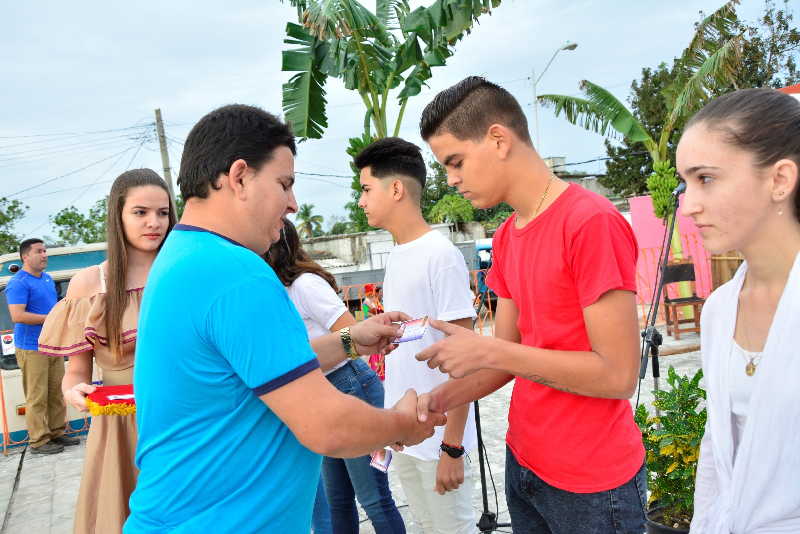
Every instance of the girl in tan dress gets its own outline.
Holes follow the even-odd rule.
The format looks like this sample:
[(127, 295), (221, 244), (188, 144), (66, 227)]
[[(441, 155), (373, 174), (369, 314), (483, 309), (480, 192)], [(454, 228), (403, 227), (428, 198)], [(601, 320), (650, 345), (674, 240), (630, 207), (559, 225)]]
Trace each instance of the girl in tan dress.
[[(94, 363), (100, 368), (104, 385), (132, 384), (134, 353), (140, 304), (147, 275), (157, 253), (176, 220), (175, 210), (164, 181), (151, 169), (138, 169), (123, 173), (114, 182), (109, 196), (107, 226), (108, 253), (106, 262), (79, 271), (72, 279), (66, 297), (49, 313), (40, 337), (40, 351), (53, 356), (70, 356), (62, 387), (65, 401), (80, 411), (87, 411), (85, 397), (96, 389), (91, 383)], [(87, 440), (83, 472), (75, 515), (74, 532), (78, 534), (119, 534), (129, 513), (128, 502), (138, 475), (134, 462), (137, 435), (134, 415), (93, 416)]]

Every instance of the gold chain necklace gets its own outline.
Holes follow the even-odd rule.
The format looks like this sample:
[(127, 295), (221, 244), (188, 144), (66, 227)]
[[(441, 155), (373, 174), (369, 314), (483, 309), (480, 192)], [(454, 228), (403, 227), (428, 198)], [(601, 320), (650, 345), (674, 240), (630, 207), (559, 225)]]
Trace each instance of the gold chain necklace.
[[(745, 367), (745, 372), (747, 376), (753, 376), (756, 372), (758, 363), (755, 360), (763, 353), (753, 352), (740, 347), (745, 356), (748, 360)], [(740, 318), (742, 334), (748, 347), (752, 347), (749, 335), (745, 326), (744, 309), (741, 302), (741, 295), (740, 297)]]
[(538, 205), (533, 217), (534, 218), (537, 216), (542, 206), (544, 201), (546, 198), (549, 191), (549, 189), (553, 180), (553, 176), (552, 174), (550, 178), (548, 181), (547, 185)]

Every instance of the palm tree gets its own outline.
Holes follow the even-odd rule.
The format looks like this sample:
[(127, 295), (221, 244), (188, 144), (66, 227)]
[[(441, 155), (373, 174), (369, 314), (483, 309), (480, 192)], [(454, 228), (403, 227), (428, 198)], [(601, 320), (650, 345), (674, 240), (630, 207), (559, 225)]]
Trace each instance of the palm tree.
[(322, 233), (322, 224), (324, 220), (322, 216), (313, 214), (314, 204), (301, 204), (296, 215), (298, 236), (305, 238), (309, 238)]
[[(678, 61), (678, 75), (664, 91), (668, 104), (668, 113), (659, 136), (653, 137), (631, 111), (607, 90), (587, 80), (580, 81), (580, 89), (586, 98), (550, 94), (538, 96), (538, 100), (545, 106), (553, 106), (556, 116), (562, 113), (569, 122), (605, 136), (624, 137), (632, 143), (642, 142), (653, 161), (654, 172), (648, 181), (656, 215), (668, 221), (672, 199), (671, 193), (679, 181), (668, 157), (668, 144), (676, 124), (688, 118), (708, 101), (718, 90), (736, 86), (735, 77), (740, 66), (744, 37), (742, 33), (735, 33), (736, 14), (735, 9), (740, 0), (730, 0), (698, 24), (693, 38)], [(672, 245), (676, 259), (681, 257), (682, 249), (677, 231), (672, 237)]]
[[(283, 71), (297, 72), (283, 87), (283, 110), (296, 135), (302, 138), (321, 138), (327, 125), (325, 83), (329, 76), (343, 80), (346, 88), (358, 92), (365, 107), (364, 127), (368, 135), (374, 126), (375, 138), (398, 134), (408, 99), (420, 93), (422, 85), (432, 76), (431, 68), (444, 65), (454, 51), (454, 45), (468, 33), (479, 16), (498, 6), (502, 0), (437, 0), (429, 7), (420, 7), (411, 11), (407, 0), (377, 0), (374, 14), (356, 0), (288, 0), (297, 10), (300, 24), (288, 23), (286, 29), (287, 37), (284, 42), (294, 48), (283, 51)], [(398, 89), (399, 110), (392, 129), (386, 112), (391, 92)]]
[[(567, 120), (602, 135), (621, 136), (633, 143), (642, 142), (653, 161), (654, 172), (646, 182), (652, 198), (656, 216), (663, 219), (668, 228), (671, 219), (672, 193), (678, 182), (675, 170), (668, 158), (668, 144), (676, 124), (688, 118), (711, 98), (715, 92), (731, 87), (736, 88), (736, 74), (740, 66), (744, 37), (743, 33), (736, 33), (736, 6), (740, 0), (730, 0), (697, 24), (694, 36), (678, 61), (677, 76), (664, 92), (668, 105), (668, 113), (660, 134), (654, 138), (632, 112), (607, 90), (586, 80), (579, 82), (585, 98), (562, 95), (542, 95), (537, 98), (545, 106), (553, 106), (556, 116), (563, 112)], [(676, 259), (684, 257), (677, 225), (671, 237), (671, 248)], [(681, 296), (690, 296), (689, 285), (681, 282), (678, 289)], [(691, 309), (684, 311), (691, 318)]]

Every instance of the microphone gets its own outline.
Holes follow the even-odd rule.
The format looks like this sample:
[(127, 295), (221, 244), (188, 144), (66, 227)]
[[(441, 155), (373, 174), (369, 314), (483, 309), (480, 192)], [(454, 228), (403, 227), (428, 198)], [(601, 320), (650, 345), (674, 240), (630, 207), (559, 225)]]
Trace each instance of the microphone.
[(685, 181), (681, 181), (676, 188), (672, 191), (672, 196), (676, 197), (685, 192), (686, 188), (686, 184)]

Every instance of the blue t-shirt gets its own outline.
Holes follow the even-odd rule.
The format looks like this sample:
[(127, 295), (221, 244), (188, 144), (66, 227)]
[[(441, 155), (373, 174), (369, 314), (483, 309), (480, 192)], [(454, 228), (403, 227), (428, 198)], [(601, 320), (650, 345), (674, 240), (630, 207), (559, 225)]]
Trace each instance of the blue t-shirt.
[(131, 513), (124, 527), (124, 534), (154, 533), (191, 534), (209, 531), (223, 533), (308, 532), (322, 458), (306, 448), (258, 396), (277, 389), (319, 367), (301, 319), (276, 275), (260, 256), (233, 241), (195, 226), (175, 225), (151, 269), (141, 305), (134, 374), (138, 430), (136, 463), (141, 471), (129, 505)]
[[(49, 274), (43, 272), (39, 278), (23, 270), (19, 270), (8, 283), (6, 289), (6, 297), (8, 304), (26, 304), (25, 311), (30, 313), (46, 315), (50, 312), (58, 300), (56, 288), (53, 280)], [(16, 348), (27, 350), (38, 350), (38, 341), (43, 324), (32, 325), (20, 323), (15, 323), (14, 340)]]

